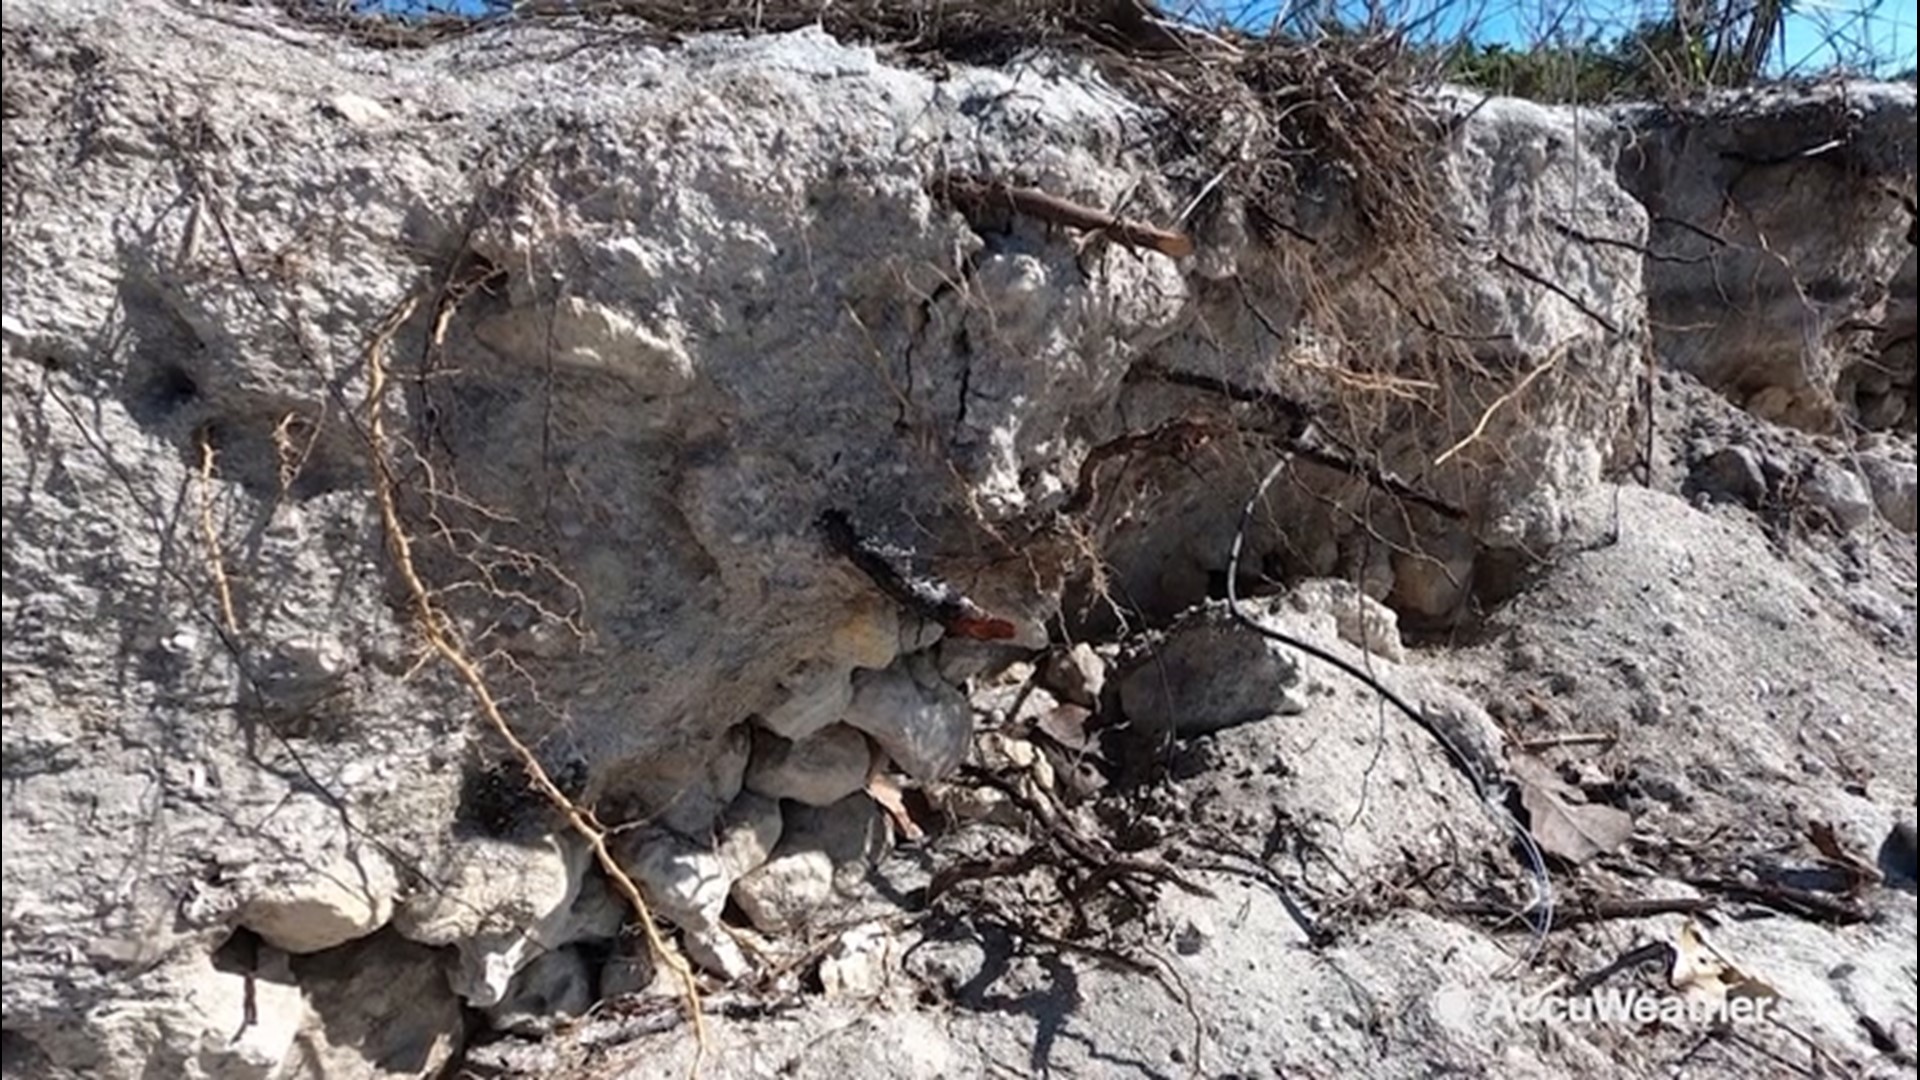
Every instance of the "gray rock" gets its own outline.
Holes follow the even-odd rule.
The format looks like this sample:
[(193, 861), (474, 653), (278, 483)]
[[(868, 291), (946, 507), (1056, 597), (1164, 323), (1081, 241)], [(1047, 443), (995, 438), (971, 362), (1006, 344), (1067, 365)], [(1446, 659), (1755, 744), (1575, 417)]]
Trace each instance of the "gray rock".
[(697, 844), (676, 833), (644, 830), (622, 836), (616, 841), (615, 858), (643, 891), (654, 913), (678, 927), (687, 958), (700, 968), (728, 979), (743, 978), (753, 968), (721, 923), (721, 917), (734, 882), (729, 859), (720, 852)]
[(820, 963), (817, 972), (824, 993), (830, 998), (871, 999), (879, 996), (883, 991), (895, 959), (896, 945), (893, 935), (884, 924), (868, 923), (843, 932)]
[(1395, 550), (1391, 558), (1394, 582), (1390, 597), (1398, 608), (1434, 620), (1449, 619), (1458, 613), (1470, 592), (1476, 558), (1475, 544), (1466, 537), (1451, 534), (1422, 542), (1418, 550)]
[(783, 834), (783, 818), (778, 800), (744, 791), (729, 807), (722, 819), (716, 849), (726, 871), (732, 878), (737, 878), (763, 865), (771, 856)]
[(654, 912), (683, 928), (706, 926), (718, 921), (732, 883), (726, 860), (718, 853), (674, 833), (659, 831), (638, 831), (617, 837), (614, 847), (615, 860), (642, 890)]
[(999, 670), (1029, 655), (1030, 650), (1000, 643), (948, 637), (942, 640), (934, 650), (936, 669), (941, 680), (953, 686), (964, 686), (974, 679)]
[(1898, 530), (1910, 534), (1916, 532), (1916, 465), (1911, 461), (1900, 461), (1881, 455), (1862, 455), (1860, 459), (1861, 470), (1871, 489), (1875, 505), (1882, 517)]
[(890, 665), (899, 656), (903, 633), (900, 612), (892, 600), (870, 593), (862, 593), (861, 598), (828, 633), (822, 651), (823, 658), (832, 663), (858, 669), (881, 669)]
[(588, 871), (564, 920), (556, 920), (542, 941), (550, 949), (577, 943), (604, 943), (616, 939), (629, 918), (634, 914), (628, 903), (601, 873), (596, 865)]
[(607, 959), (598, 973), (597, 992), (599, 998), (609, 1000), (642, 993), (652, 985), (656, 976), (655, 966), (644, 950), (617, 954)]
[(791, 932), (807, 925), (815, 913), (825, 906), (834, 894), (835, 864), (824, 850), (797, 850), (779, 855), (733, 884), (732, 897), (756, 928), (769, 933)]
[(902, 619), (900, 623), (900, 636), (899, 654), (904, 655), (922, 652), (933, 649), (945, 638), (945, 628), (937, 622), (915, 617)]
[(446, 979), (444, 952), (406, 941), (391, 929), (344, 947), (293, 959), (293, 977), (306, 998), (307, 1015), (298, 1038), (300, 1048), (283, 1080), (394, 1080), (435, 1074), (461, 1049), (467, 1029), (462, 1003)]
[(789, 799), (815, 806), (826, 806), (863, 789), (872, 764), (872, 752), (865, 735), (846, 724), (837, 724), (795, 741), (765, 732), (755, 733), (753, 759), (746, 772), (745, 785), (749, 791), (775, 799)]
[(1810, 503), (1828, 512), (1839, 529), (1844, 532), (1853, 531), (1873, 519), (1875, 512), (1875, 499), (1866, 484), (1850, 469), (1830, 461), (1821, 461), (1802, 482), (1801, 493)]
[(817, 851), (826, 854), (834, 867), (835, 887), (844, 892), (851, 892), (866, 875), (890, 850), (892, 838), (887, 820), (869, 796), (858, 794), (826, 807), (811, 807), (792, 803), (785, 812), (785, 832), (775, 857), (798, 852)]
[(504, 356), (527, 355), (547, 349), (556, 364), (579, 370), (616, 372), (647, 396), (674, 396), (690, 390), (695, 378), (694, 363), (685, 346), (671, 330), (649, 325), (608, 304), (576, 295), (562, 297), (551, 308), (517, 307), (491, 315), (475, 325), (475, 337), (483, 344)]
[(744, 979), (753, 973), (754, 967), (728, 928), (717, 921), (706, 925), (683, 927), (682, 939), (687, 957), (697, 967), (724, 980), (735, 981)]
[(393, 914), (398, 881), (390, 862), (378, 852), (364, 847), (299, 875), (256, 891), (239, 910), (238, 923), (256, 932), (271, 945), (290, 953), (309, 953), (329, 949), (370, 934), (381, 928)]
[(480, 838), (469, 840), (452, 849), (436, 870), (437, 888), (423, 889), (408, 897), (394, 914), (393, 925), (407, 939), (431, 946), (457, 946), (460, 960), (452, 976), (454, 990), (476, 1007), (484, 1008), (501, 1000), (514, 974), (536, 956), (558, 945), (572, 922), (572, 910), (591, 858), (572, 836), (549, 836), (522, 843)]
[[(307, 1021), (306, 1003), (291, 971), (289, 955), (265, 946), (248, 959), (253, 978), (237, 967), (216, 968), (209, 950), (195, 950), (143, 974), (144, 1001), (131, 1001), (111, 1013), (86, 1020), (93, 1039), (88, 1044), (65, 1044), (43, 1037), (33, 1047), (40, 1056), (36, 1071), (18, 1075), (134, 1080), (158, 1074), (208, 1080), (261, 1080), (297, 1064), (296, 1044)], [(7, 1045), (7, 1073), (14, 1076), (23, 1041), (16, 1035)], [(254, 1022), (242, 1028), (238, 1020), (247, 1015), (250, 1002)]]
[(1359, 648), (1365, 649), (1382, 658), (1398, 662), (1405, 660), (1406, 655), (1398, 624), (1398, 618), (1393, 610), (1348, 582), (1322, 579), (1303, 582), (1289, 592), (1289, 601), (1300, 611), (1310, 613), (1323, 612), (1331, 615), (1341, 639)]
[(484, 1011), (493, 1030), (531, 1037), (548, 1034), (559, 1020), (583, 1015), (594, 1001), (590, 969), (578, 949), (563, 948), (541, 954), (520, 971), (501, 1000)]
[(1080, 642), (1067, 649), (1050, 654), (1039, 668), (1041, 685), (1063, 701), (1089, 708), (1097, 708), (1106, 680), (1106, 662), (1087, 642)]
[(1758, 457), (1750, 448), (1742, 446), (1726, 446), (1715, 451), (1697, 464), (1693, 482), (1700, 490), (1729, 498), (1744, 505), (1755, 506), (1766, 496), (1767, 482)]
[(690, 836), (706, 836), (727, 805), (740, 793), (751, 754), (752, 737), (750, 728), (744, 724), (730, 727), (711, 738), (697, 740), (650, 755), (620, 770), (608, 799), (632, 805), (631, 817), (670, 828)]
[(995, 726), (1008, 721), (1019, 723), (1031, 721), (1046, 714), (1062, 704), (1049, 691), (1033, 686), (1031, 666), (1017, 662), (991, 682), (981, 681), (967, 697), (976, 713)]
[(847, 724), (870, 735), (898, 766), (923, 783), (938, 780), (963, 762), (972, 732), (971, 706), (955, 689), (937, 678), (921, 680), (897, 668), (857, 672), (854, 679), (854, 699), (845, 718)]
[(800, 739), (838, 722), (845, 716), (853, 698), (851, 666), (840, 666), (818, 661), (810, 661), (781, 680), (779, 701), (761, 715), (760, 722), (767, 729), (787, 739)]
[(1163, 641), (1120, 677), (1120, 706), (1137, 732), (1155, 737), (1167, 734), (1193, 736), (1300, 710), (1293, 691), (1300, 681), (1299, 664), (1292, 650), (1264, 638), (1231, 619), (1222, 606), (1212, 606), (1170, 629)]
[(1883, 430), (1897, 427), (1909, 412), (1910, 394), (1887, 393), (1876, 396), (1862, 396), (1856, 420), (1861, 427), (1871, 430)]
[(356, 94), (347, 93), (336, 95), (326, 102), (325, 109), (346, 122), (359, 127), (377, 127), (392, 121), (393, 117), (390, 111), (375, 100)]

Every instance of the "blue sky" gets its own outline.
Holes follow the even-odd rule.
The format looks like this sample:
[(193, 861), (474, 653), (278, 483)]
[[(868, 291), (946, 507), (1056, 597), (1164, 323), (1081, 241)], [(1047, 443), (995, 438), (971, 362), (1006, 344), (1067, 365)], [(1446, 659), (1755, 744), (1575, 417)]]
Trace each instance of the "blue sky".
[(1888, 71), (1915, 67), (1916, 40), (1914, 0), (1871, 5), (1801, 0), (1800, 10), (1788, 19), (1784, 51), (1789, 62), (1817, 68), (1823, 66), (1822, 59), (1831, 62), (1833, 51), (1826, 41), (1831, 30), (1853, 35), (1865, 42), (1873, 56), (1887, 58)]
[[(1637, 25), (1664, 16), (1671, 6), (1659, 0), (1374, 0), (1321, 0), (1321, 4), (1350, 17), (1362, 16), (1371, 5), (1388, 11), (1396, 23), (1418, 25), (1433, 39), (1448, 39), (1466, 35), (1479, 42), (1527, 46), (1558, 32), (1568, 38), (1582, 39), (1597, 32), (1603, 39), (1614, 38)], [(1782, 39), (1775, 44), (1768, 67), (1772, 73), (1813, 72), (1870, 58), (1884, 75), (1915, 65), (1915, 0), (1788, 0), (1789, 14)], [(1192, 10), (1227, 16), (1250, 26), (1270, 20), (1279, 5), (1275, 0), (1188, 0)], [(1178, 11), (1180, 2), (1164, 5)]]

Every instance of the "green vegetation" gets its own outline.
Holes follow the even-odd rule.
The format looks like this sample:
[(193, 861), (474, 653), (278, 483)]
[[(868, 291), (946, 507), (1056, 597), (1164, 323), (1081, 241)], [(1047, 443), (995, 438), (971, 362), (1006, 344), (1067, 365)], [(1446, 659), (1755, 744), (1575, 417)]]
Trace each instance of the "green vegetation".
[(1507, 95), (1545, 101), (1599, 101), (1646, 96), (1649, 71), (1645, 59), (1628, 51), (1625, 40), (1612, 43), (1593, 39), (1573, 44), (1546, 44), (1518, 50), (1503, 44), (1463, 45), (1446, 52), (1441, 61), (1443, 77), (1448, 81)]
[[(1744, 86), (1767, 82), (1766, 59), (1778, 40), (1789, 9), (1787, 1), (1725, 2), (1716, 10), (1713, 0), (1675, 0), (1670, 14), (1613, 37), (1595, 35), (1579, 41), (1558, 40), (1521, 48), (1500, 44), (1462, 44), (1435, 50), (1439, 74), (1449, 81), (1510, 95), (1551, 102), (1600, 102), (1627, 99), (1670, 99), (1708, 89)], [(1897, 78), (1912, 79), (1911, 71)]]

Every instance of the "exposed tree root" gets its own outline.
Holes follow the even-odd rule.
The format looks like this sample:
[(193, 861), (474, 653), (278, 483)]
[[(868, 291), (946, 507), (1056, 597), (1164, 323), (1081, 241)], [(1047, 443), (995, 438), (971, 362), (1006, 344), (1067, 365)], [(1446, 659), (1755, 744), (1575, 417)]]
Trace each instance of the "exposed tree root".
[(563, 815), (569, 827), (587, 842), (601, 868), (633, 910), (654, 959), (671, 969), (682, 986), (684, 1005), (699, 1044), (692, 1068), (697, 1073), (709, 1043), (697, 982), (689, 963), (662, 935), (643, 893), (612, 855), (607, 842), (608, 832), (589, 810), (579, 806), (555, 784), (537, 756), (514, 732), (481, 670), (460, 641), (457, 632), (414, 567), (413, 540), (401, 521), (395, 490), (397, 485), (388, 456), (383, 406), (386, 389), (386, 352), (395, 334), (419, 306), (419, 297), (413, 294), (396, 307), (377, 330), (367, 348), (365, 360), (368, 381), (366, 415), (371, 477), (388, 547), (407, 592), (413, 618), (428, 646), (458, 675), (485, 720), (516, 756), (535, 790)]
[(216, 457), (209, 432), (203, 428), (197, 436), (200, 455), (199, 498), (199, 522), (208, 554), (210, 576), (213, 582), (224, 629), (236, 639), (241, 632), (229, 578), (225, 570), (223, 548), (213, 513), (213, 487)]
[(1520, 396), (1541, 376), (1548, 372), (1569, 350), (1574, 342), (1569, 341), (1552, 348), (1545, 358), (1527, 372), (1513, 387), (1496, 398), (1483, 412), (1472, 430), (1465, 436), (1435, 458), (1432, 464), (1436, 467), (1442, 465), (1462, 451), (1483, 438), (1494, 416), (1500, 409)]
[(948, 175), (932, 185), (934, 192), (958, 208), (976, 213), (1001, 208), (1053, 224), (1099, 233), (1129, 247), (1152, 249), (1175, 259), (1194, 254), (1195, 244), (1187, 234), (1121, 218), (1101, 210), (1085, 206), (1035, 188), (1015, 186), (1001, 181), (982, 181)]

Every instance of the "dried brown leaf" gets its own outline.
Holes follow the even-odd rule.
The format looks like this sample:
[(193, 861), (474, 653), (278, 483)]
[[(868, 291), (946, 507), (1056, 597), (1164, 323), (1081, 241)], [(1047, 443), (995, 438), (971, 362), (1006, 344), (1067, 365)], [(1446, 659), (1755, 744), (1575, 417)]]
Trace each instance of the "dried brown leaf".
[(876, 768), (869, 775), (864, 789), (874, 801), (885, 810), (904, 838), (914, 841), (925, 836), (924, 830), (913, 818), (904, 798), (904, 792), (896, 782)]
[(1715, 1003), (1739, 998), (1778, 1000), (1781, 995), (1773, 986), (1741, 969), (1707, 941), (1695, 922), (1688, 920), (1681, 928), (1673, 944), (1674, 958), (1669, 978), (1670, 985), (1689, 998)]
[(1521, 800), (1529, 815), (1531, 832), (1543, 852), (1570, 863), (1580, 863), (1623, 846), (1632, 835), (1632, 816), (1614, 807), (1579, 802), (1579, 792), (1563, 781), (1547, 765), (1529, 757), (1514, 761), (1514, 772), (1520, 784)]

